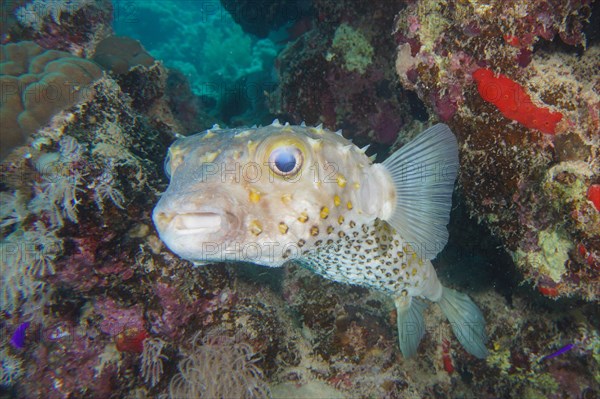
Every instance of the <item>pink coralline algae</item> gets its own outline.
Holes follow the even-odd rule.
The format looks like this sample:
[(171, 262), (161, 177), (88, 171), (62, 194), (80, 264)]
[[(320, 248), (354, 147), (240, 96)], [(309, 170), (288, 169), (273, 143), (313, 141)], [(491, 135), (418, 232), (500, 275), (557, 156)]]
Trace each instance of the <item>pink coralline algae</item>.
[(144, 326), (143, 309), (140, 303), (129, 307), (124, 307), (120, 306), (111, 298), (107, 298), (103, 299), (99, 299), (94, 306), (96, 312), (104, 318), (100, 323), (100, 330), (114, 338), (120, 333), (129, 329), (143, 330)]

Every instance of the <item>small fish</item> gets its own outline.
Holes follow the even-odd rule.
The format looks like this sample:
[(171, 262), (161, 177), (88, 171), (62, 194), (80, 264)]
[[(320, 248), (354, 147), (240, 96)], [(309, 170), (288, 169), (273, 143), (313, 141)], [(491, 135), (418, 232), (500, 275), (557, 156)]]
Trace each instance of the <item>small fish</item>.
[(575, 345), (573, 344), (569, 344), (561, 348), (555, 352), (545, 356), (540, 360), (543, 361), (559, 356), (575, 347)]
[(13, 333), (9, 342), (15, 348), (19, 349), (23, 349), (25, 347), (26, 329), (30, 326), (30, 322), (21, 323)]
[(446, 125), (440, 124), (428, 129), (380, 164), (373, 164), (372, 159), (339, 133), (316, 127), (282, 125), (276, 120), (270, 126), (244, 129), (221, 129), (216, 126), (204, 132), (177, 140), (170, 148), (165, 165), (170, 184), (153, 211), (153, 219), (161, 239), (176, 254), (199, 265), (218, 262), (249, 262), (277, 268), (288, 262), (295, 262), (331, 280), (368, 287), (388, 294), (395, 301), (400, 347), (404, 356), (414, 355), (425, 330), (422, 313), (425, 305), (421, 298), (437, 302), (450, 322), (456, 336), (467, 351), (479, 358), (487, 357), (485, 325), (481, 312), (468, 296), (442, 286), (430, 261), (446, 246), (451, 199), (458, 166), (458, 148), (456, 138)]

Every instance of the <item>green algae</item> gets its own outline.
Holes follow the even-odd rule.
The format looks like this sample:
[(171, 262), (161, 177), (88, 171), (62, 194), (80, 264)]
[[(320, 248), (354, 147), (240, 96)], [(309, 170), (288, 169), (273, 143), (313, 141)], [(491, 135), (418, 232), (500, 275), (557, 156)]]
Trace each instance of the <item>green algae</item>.
[[(366, 71), (367, 67), (371, 64), (374, 53), (374, 49), (366, 37), (359, 31), (346, 24), (341, 24), (336, 30), (332, 45), (333, 52), (339, 54), (344, 58), (344, 68), (350, 71), (356, 71), (362, 74)], [(332, 60), (334, 56), (332, 53), (328, 53), (327, 59)]]
[(548, 229), (540, 232), (538, 236), (538, 245), (542, 250), (525, 253), (525, 251), (519, 250), (513, 255), (516, 263), (525, 258), (527, 263), (534, 269), (538, 269), (538, 271), (548, 276), (555, 282), (560, 282), (564, 273), (566, 272), (565, 264), (569, 257), (569, 251), (573, 250), (573, 245), (572, 241), (564, 230), (560, 229), (558, 230)]

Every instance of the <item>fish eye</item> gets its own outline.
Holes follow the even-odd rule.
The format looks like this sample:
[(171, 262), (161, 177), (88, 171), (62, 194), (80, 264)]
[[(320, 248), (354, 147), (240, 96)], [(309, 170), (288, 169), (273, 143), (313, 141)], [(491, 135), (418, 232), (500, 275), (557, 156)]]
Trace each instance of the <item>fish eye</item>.
[(274, 149), (270, 154), (268, 163), (271, 170), (276, 174), (282, 176), (289, 176), (298, 172), (302, 165), (303, 161), (303, 156), (301, 151), (297, 147), (291, 146), (285, 146)]

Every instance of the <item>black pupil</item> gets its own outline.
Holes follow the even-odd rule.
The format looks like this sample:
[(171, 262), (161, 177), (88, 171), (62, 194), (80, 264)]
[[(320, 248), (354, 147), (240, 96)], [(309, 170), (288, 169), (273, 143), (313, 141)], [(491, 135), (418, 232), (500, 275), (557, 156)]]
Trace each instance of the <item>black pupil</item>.
[(283, 151), (276, 155), (275, 164), (278, 170), (283, 173), (288, 173), (292, 171), (296, 165), (296, 160), (293, 154), (287, 151)]

